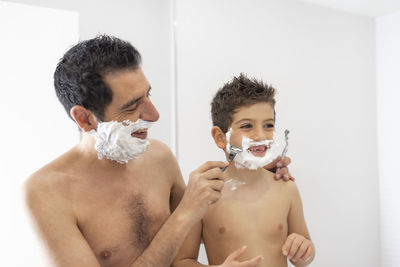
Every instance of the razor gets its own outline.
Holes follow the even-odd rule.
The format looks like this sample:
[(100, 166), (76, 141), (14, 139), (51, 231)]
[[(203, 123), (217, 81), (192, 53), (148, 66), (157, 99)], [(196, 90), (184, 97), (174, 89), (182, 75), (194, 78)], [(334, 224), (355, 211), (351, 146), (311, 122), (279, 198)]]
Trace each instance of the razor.
[[(239, 148), (234, 146), (231, 146), (229, 150), (228, 163), (231, 163), (234, 159), (237, 154), (243, 151)], [(223, 172), (227, 169), (229, 165), (221, 169), (222, 173)]]
[[(285, 157), (288, 149), (288, 135), (290, 132), (290, 131), (286, 129), (285, 132), (285, 142), (286, 144), (283, 151), (281, 155), (281, 159), (282, 161)], [(281, 169), (279, 167), (276, 172), (277, 172)]]

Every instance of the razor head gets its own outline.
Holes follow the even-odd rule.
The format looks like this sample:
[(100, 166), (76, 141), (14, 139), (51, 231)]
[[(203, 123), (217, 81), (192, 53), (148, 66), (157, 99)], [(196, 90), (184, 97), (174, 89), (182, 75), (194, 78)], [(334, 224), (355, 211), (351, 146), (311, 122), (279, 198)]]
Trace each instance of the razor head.
[(290, 132), (287, 128), (285, 131), (285, 136), (289, 136), (288, 135)]
[(231, 162), (235, 157), (238, 153), (242, 152), (242, 149), (239, 148), (234, 146), (231, 146), (229, 152), (229, 157), (228, 161)]

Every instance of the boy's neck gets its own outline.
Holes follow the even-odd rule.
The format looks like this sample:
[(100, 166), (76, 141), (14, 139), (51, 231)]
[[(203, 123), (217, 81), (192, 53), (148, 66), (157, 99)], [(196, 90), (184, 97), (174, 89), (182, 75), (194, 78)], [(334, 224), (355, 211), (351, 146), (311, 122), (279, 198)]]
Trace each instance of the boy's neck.
[(232, 162), (225, 172), (225, 175), (231, 179), (233, 179), (244, 182), (249, 183), (257, 181), (260, 178), (264, 175), (265, 175), (266, 170), (262, 169), (264, 168), (259, 168), (255, 170), (251, 170), (246, 168), (238, 168), (236, 167), (234, 162)]

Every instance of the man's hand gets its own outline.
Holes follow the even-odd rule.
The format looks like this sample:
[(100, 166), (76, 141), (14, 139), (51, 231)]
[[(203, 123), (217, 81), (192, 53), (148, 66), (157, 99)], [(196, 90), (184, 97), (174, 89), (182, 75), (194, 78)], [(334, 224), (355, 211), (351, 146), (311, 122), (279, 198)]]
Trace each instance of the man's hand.
[(245, 261), (240, 262), (236, 259), (242, 254), (243, 254), (247, 247), (243, 245), (243, 247), (235, 251), (228, 256), (222, 265), (219, 265), (219, 267), (256, 267), (261, 266), (261, 263), (264, 258), (260, 255), (252, 259)]
[(199, 221), (205, 214), (209, 205), (214, 203), (221, 198), (221, 191), (224, 185), (221, 168), (227, 166), (229, 162), (211, 162), (211, 161), (204, 164), (190, 174), (187, 187), (180, 203), (177, 209), (194, 223)]
[(276, 159), (264, 167), (265, 169), (275, 173), (275, 176), (274, 176), (276, 180), (282, 179), (286, 181), (290, 180), (295, 181), (295, 178), (290, 174), (288, 169), (287, 167), (291, 162), (290, 158), (288, 157), (284, 157), (283, 161), (279, 155)]
[(287, 238), (285, 243), (282, 248), (282, 252), (288, 259), (292, 261), (292, 263), (297, 263), (297, 262), (303, 266), (307, 265), (312, 260), (311, 258), (315, 251), (314, 245), (311, 241), (307, 239), (303, 236), (295, 233), (291, 233)]

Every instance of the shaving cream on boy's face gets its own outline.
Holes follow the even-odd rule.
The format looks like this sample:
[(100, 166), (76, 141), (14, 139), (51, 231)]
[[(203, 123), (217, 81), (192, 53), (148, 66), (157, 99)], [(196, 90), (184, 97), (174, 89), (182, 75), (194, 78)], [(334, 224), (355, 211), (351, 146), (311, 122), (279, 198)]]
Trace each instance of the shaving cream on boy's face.
[(97, 126), (97, 131), (93, 130), (89, 133), (93, 134), (96, 140), (95, 148), (99, 159), (105, 158), (116, 161), (122, 164), (127, 163), (129, 159), (137, 158), (145, 152), (148, 146), (149, 142), (147, 139), (147, 129), (152, 126), (153, 122), (144, 121), (139, 118), (135, 123), (128, 120), (121, 122), (114, 121), (106, 122), (99, 122)]
[[(236, 168), (240, 169), (245, 168), (252, 170), (255, 170), (259, 168), (262, 168), (272, 161), (275, 157), (273, 146), (275, 142), (275, 138), (271, 140), (264, 140), (255, 142), (255, 141), (243, 135), (242, 140), (242, 151), (236, 155), (234, 159)], [(229, 154), (230, 146), (230, 138), (232, 131), (232, 127), (226, 134), (227, 142), (226, 150)]]

